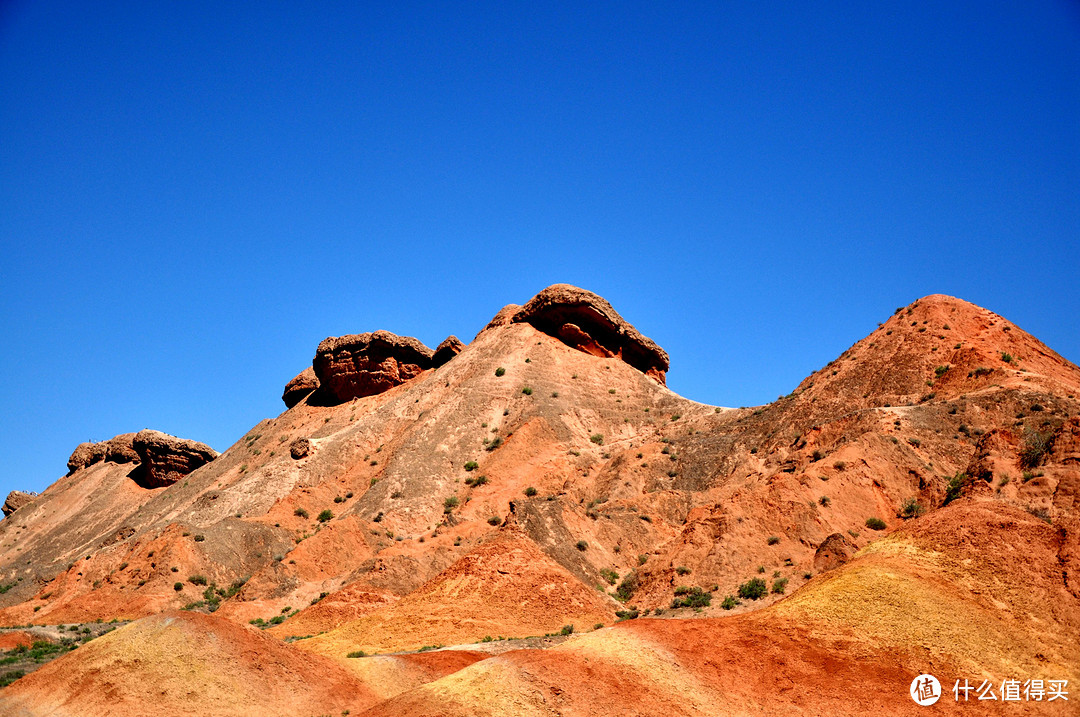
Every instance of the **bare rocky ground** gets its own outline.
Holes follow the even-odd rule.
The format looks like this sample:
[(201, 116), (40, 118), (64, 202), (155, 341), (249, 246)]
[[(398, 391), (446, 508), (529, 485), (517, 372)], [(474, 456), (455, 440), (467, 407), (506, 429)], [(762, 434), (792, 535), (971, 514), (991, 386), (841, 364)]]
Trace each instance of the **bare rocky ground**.
[[(261, 422), (218, 457), (195, 442), (147, 431), (77, 448), (63, 477), (39, 496), (17, 495), (0, 527), (0, 625), (135, 621), (50, 663), (0, 692), (0, 706), (12, 714), (144, 714), (147, 705), (176, 714), (600, 714), (917, 713), (906, 691), (913, 676), (931, 669), (940, 677), (1078, 679), (1080, 622), (1080, 370), (1008, 320), (958, 299), (934, 295), (900, 308), (865, 338), (771, 404), (741, 408), (712, 407), (682, 398), (664, 387), (669, 357), (598, 296), (556, 285), (521, 306), (507, 306), (467, 345), (448, 339), (435, 351), (387, 331), (330, 338), (284, 393), (286, 412)], [(1067, 714), (1059, 701), (1023, 705), (1029, 713)]]

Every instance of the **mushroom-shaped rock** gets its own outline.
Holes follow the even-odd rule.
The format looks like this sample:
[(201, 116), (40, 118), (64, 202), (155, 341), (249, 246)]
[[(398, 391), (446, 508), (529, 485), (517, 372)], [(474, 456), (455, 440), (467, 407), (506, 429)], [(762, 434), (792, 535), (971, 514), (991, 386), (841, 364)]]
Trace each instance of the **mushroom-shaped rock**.
[(525, 322), (583, 352), (602, 357), (616, 357), (663, 384), (670, 359), (665, 351), (622, 318), (606, 300), (591, 292), (567, 284), (556, 284), (541, 291), (512, 316), (511, 321), (517, 323)]
[(814, 559), (814, 569), (819, 572), (830, 570), (849, 561), (851, 557), (856, 551), (857, 547), (841, 533), (832, 533), (817, 548)]
[(462, 351), (465, 346), (455, 335), (450, 335), (439, 344), (434, 353), (432, 359), (432, 367), (437, 368), (443, 365), (449, 361)]
[(157, 488), (171, 485), (184, 476), (216, 458), (220, 454), (206, 444), (190, 440), (182, 439), (154, 430), (143, 430), (134, 436), (133, 445), (141, 460), (141, 466), (131, 475), (139, 485), (146, 488)]
[(139, 462), (139, 457), (133, 446), (134, 433), (119, 434), (108, 441), (80, 443), (76, 448), (68, 460), (69, 475), (79, 469), (84, 468), (99, 462), (107, 461), (115, 463)]
[(20, 508), (31, 502), (34, 498), (35, 494), (16, 490), (9, 493), (2, 507), (3, 516), (9, 516)]
[(282, 399), (288, 408), (292, 408), (304, 399), (313, 391), (319, 387), (319, 380), (312, 367), (307, 367), (299, 374), (287, 383), (283, 392)]
[(320, 383), (320, 391), (330, 403), (341, 403), (356, 398), (379, 394), (416, 376), (432, 365), (432, 350), (415, 338), (398, 336), (382, 330), (368, 333), (327, 338), (319, 344), (313, 363), (313, 369)]

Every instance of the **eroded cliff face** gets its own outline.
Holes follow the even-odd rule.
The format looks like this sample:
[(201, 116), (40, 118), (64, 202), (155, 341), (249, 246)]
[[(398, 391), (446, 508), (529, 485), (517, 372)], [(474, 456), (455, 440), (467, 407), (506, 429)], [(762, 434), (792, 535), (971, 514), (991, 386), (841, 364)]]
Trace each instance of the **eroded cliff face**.
[(178, 438), (155, 430), (143, 430), (136, 434), (132, 441), (132, 445), (141, 462), (139, 468), (132, 473), (132, 478), (141, 486), (147, 488), (157, 488), (169, 486), (196, 469), (217, 458), (218, 452), (209, 446), (200, 442)]
[(319, 382), (323, 400), (328, 403), (342, 403), (354, 399), (378, 394), (415, 377), (432, 366), (433, 351), (415, 338), (401, 336), (382, 330), (373, 332), (326, 338), (319, 344), (313, 363), (313, 368)]
[(578, 350), (600, 357), (617, 357), (661, 383), (665, 382), (670, 360), (666, 352), (619, 315), (607, 301), (592, 292), (565, 284), (556, 284), (541, 291), (512, 316), (511, 322), (526, 322)]

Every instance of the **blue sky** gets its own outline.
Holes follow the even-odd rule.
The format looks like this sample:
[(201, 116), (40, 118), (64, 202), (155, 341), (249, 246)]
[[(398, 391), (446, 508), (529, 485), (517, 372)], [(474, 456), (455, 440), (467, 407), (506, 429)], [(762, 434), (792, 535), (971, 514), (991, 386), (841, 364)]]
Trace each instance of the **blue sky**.
[(1003, 314), (1074, 362), (1080, 361), (1080, 6), (1070, 1), (817, 3), (490, 3), (456, 4), (53, 2), (0, 2), (0, 489), (42, 489), (65, 472), (66, 457), (78, 442), (151, 427), (225, 448), (261, 419), (281, 412), (280, 390), (309, 360), (323, 337), (383, 328), (435, 345), (450, 332), (468, 340), (506, 303), (521, 303), (548, 284), (566, 281), (598, 292), (672, 355), (669, 387), (689, 398), (720, 405), (753, 405), (773, 400), (874, 328), (897, 307), (929, 293), (954, 294)]

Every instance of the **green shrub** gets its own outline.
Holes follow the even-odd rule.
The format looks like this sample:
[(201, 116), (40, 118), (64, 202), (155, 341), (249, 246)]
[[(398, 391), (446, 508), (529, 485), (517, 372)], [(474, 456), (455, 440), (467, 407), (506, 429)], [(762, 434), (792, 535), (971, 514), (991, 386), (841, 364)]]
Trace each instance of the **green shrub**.
[(579, 540), (575, 546), (579, 551), (585, 551), (588, 546), (587, 542), (583, 540)]
[(318, 514), (317, 519), (320, 522), (326, 522), (332, 519), (334, 515), (330, 509), (324, 509)]
[(742, 603), (732, 595), (728, 595), (721, 603), (721, 607), (725, 610), (730, 610)]
[(496, 515), (492, 515), (494, 516), (489, 517), (487, 521), (489, 525), (493, 526), (497, 526), (503, 521), (500, 517)]
[(25, 672), (21, 670), (5, 671), (0, 677), (0, 688), (6, 687), (24, 676)]
[(866, 520), (865, 524), (867, 528), (877, 531), (885, 530), (887, 526), (884, 521), (876, 517), (871, 517)]
[(183, 590), (183, 583), (179, 582), (175, 582), (173, 588), (174, 590), (179, 592)]
[(963, 486), (966, 484), (969, 478), (967, 474), (962, 472), (957, 472), (950, 479), (947, 485), (946, 492), (942, 505), (947, 505), (954, 500), (960, 497)]
[(196, 534), (194, 537), (194, 541), (197, 542), (202, 542), (205, 540), (205, 536), (200, 534)]
[(777, 536), (769, 536), (767, 540), (767, 544), (771, 546), (779, 543), (781, 539)]
[(831, 503), (831, 499), (827, 496), (823, 496), (819, 498), (819, 504), (823, 507), (829, 507)]
[(682, 576), (690, 573), (691, 571), (690, 569), (684, 566), (678, 566), (675, 570), (678, 575)]
[(949, 371), (951, 367), (947, 365), (940, 365), (935, 368), (935, 376), (940, 379), (943, 376)]
[(459, 504), (459, 499), (455, 496), (448, 496), (444, 501), (444, 513), (451, 513)]
[(681, 597), (677, 597), (673, 599), (670, 608), (675, 609), (684, 607), (697, 608), (707, 607), (711, 605), (711, 594), (702, 590), (700, 587), (695, 587), (683, 593)]
[(627, 610), (618, 610), (615, 612), (616, 616), (620, 621), (623, 620), (636, 619), (640, 614), (639, 610), (633, 607)]
[(202, 575), (192, 575), (188, 577), (188, 581), (194, 585), (206, 586), (209, 583), (206, 577)]
[(621, 601), (625, 602), (630, 600), (640, 585), (636, 571), (630, 571), (623, 579), (616, 588), (616, 594)]
[(298, 507), (294, 511), (294, 515), (298, 517), (305, 518), (305, 519), (309, 517), (309, 513), (303, 508)]
[(503, 376), (506, 372), (505, 368), (501, 367), (498, 367), (495, 371), (495, 376), (499, 377)]
[(784, 594), (788, 578), (779, 578), (774, 581), (771, 590), (772, 593), (777, 594)]
[(364, 650), (360, 650), (350, 652), (345, 656), (348, 658), (361, 658), (367, 656)]
[(825, 457), (821, 450), (814, 450), (811, 457), (811, 462), (816, 462), (821, 460)]
[(617, 583), (619, 576), (617, 572), (613, 570), (609, 569), (601, 569), (600, 572), (601, 576), (607, 581), (609, 585), (614, 585)]
[(536, 496), (538, 492), (536, 488), (532, 486), (529, 486), (524, 489), (524, 495), (528, 497), (532, 497)]
[(924, 510), (923, 506), (920, 505), (915, 497), (909, 497), (903, 504), (900, 512), (900, 516), (905, 519), (917, 517), (923, 514)]
[(475, 470), (479, 467), (477, 462), (470, 460), (464, 464), (464, 469), (468, 472)]
[(532, 395), (533, 391), (534, 390), (530, 387), (527, 386), (523, 387), (521, 392), (525, 395)]
[(603, 445), (604, 441), (604, 436), (598, 433), (590, 435), (590, 441), (598, 445)]
[(560, 631), (560, 635), (566, 636), (571, 635), (574, 631), (574, 627), (571, 623), (563, 626)]
[(1040, 432), (1032, 429), (1025, 429), (1022, 447), (1020, 453), (1021, 465), (1025, 468), (1033, 468), (1038, 466), (1051, 451), (1053, 442), (1053, 431)]
[(763, 597), (767, 594), (767, 587), (765, 581), (759, 578), (753, 578), (748, 581), (740, 585), (738, 589), (738, 596), (745, 599), (757, 600)]

